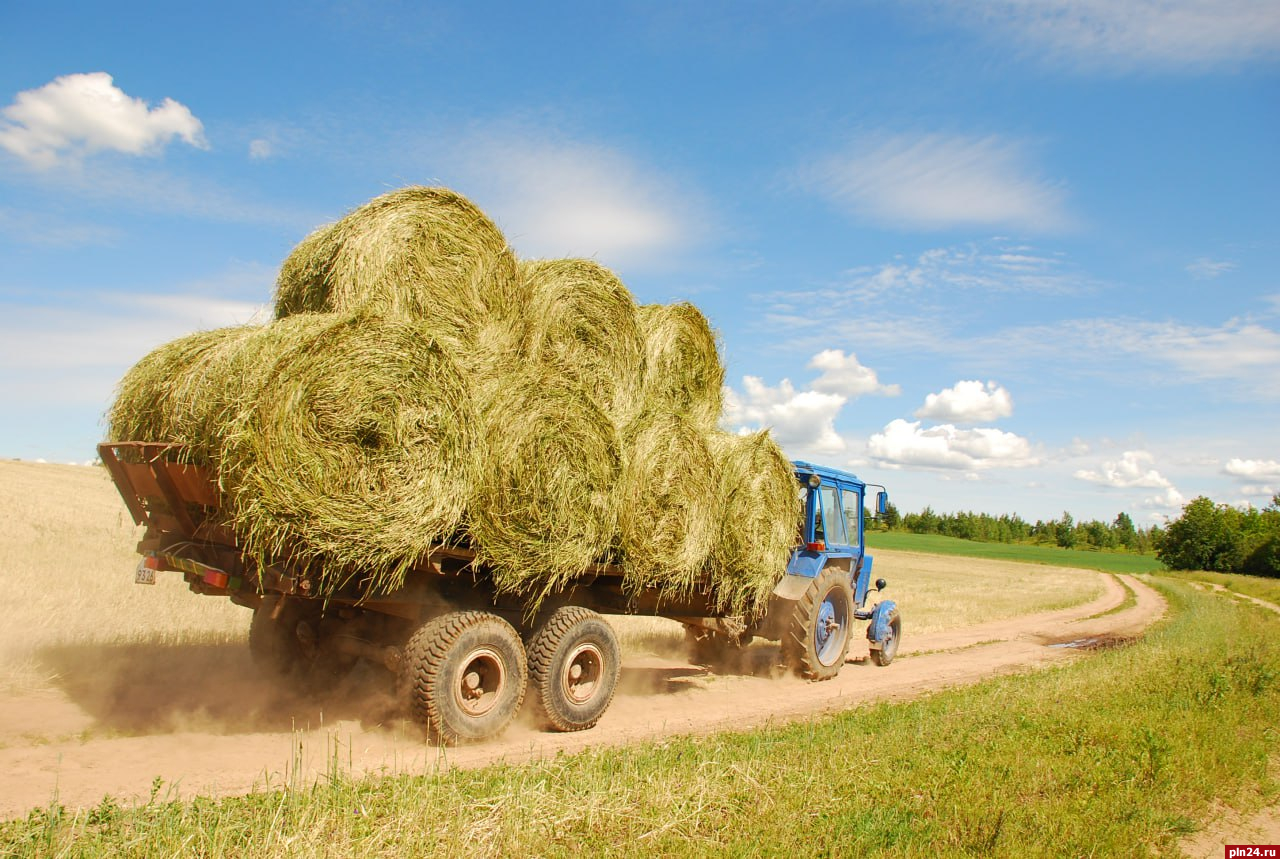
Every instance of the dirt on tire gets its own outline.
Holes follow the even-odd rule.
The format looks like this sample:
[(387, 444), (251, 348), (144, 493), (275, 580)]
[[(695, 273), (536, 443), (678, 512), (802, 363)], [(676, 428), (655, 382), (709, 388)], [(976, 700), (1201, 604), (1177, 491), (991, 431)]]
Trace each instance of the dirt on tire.
[[(159, 645), (93, 654), (93, 670), (69, 671), (56, 688), (33, 694), (0, 696), (0, 818), (15, 817), (55, 801), (70, 808), (96, 805), (108, 794), (124, 801), (242, 793), (288, 785), (308, 785), (323, 777), (335, 758), (349, 763), (352, 775), (380, 773), (429, 773), (448, 768), (522, 761), (585, 749), (806, 719), (881, 699), (903, 700), (936, 690), (1069, 659), (1088, 658), (1087, 647), (1065, 646), (1091, 639), (1135, 636), (1164, 613), (1164, 601), (1152, 588), (1129, 576), (1120, 577), (1136, 596), (1135, 604), (1122, 608), (1127, 592), (1115, 578), (1100, 574), (1102, 595), (1083, 605), (930, 634), (913, 635), (908, 624), (892, 667), (875, 667), (858, 626), (843, 671), (828, 682), (810, 683), (777, 671), (777, 644), (744, 649), (741, 674), (715, 674), (681, 660), (625, 654), (621, 680), (612, 704), (591, 730), (571, 733), (543, 733), (527, 718), (493, 741), (443, 750), (423, 741), (420, 727), (394, 714), (392, 700), (378, 700), (357, 672), (319, 699), (300, 697), (254, 672), (245, 647), (165, 648)], [(913, 563), (955, 564), (953, 559), (913, 556)]]

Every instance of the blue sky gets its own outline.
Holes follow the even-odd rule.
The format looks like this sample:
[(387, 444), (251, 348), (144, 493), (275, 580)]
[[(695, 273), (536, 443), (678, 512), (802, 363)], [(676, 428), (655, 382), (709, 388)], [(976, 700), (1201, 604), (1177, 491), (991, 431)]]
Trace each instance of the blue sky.
[(1223, 502), (1265, 504), (1280, 486), (1280, 5), (1272, 0), (1035, 0), (767, 3), (469, 4), (382, 3), (60, 4), (14, 2), (0, 8), (0, 457), (88, 461), (116, 380), (148, 349), (186, 332), (264, 317), (278, 264), (305, 233), (386, 190), (408, 184), (445, 184), (470, 196), (497, 221), (522, 257), (588, 255), (617, 270), (641, 302), (692, 299), (721, 332), (728, 375), (727, 428), (770, 426), (791, 455), (849, 468), (890, 488), (899, 508), (1111, 519), (1122, 510), (1149, 524), (1201, 493)]

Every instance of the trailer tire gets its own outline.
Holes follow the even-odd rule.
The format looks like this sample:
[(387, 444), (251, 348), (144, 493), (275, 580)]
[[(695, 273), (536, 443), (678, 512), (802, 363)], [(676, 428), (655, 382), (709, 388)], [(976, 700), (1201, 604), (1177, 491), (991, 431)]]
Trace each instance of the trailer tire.
[(888, 635), (879, 648), (870, 649), (870, 659), (878, 666), (887, 666), (893, 661), (896, 655), (901, 635), (901, 622), (899, 614), (896, 608), (890, 614), (888, 624)]
[(532, 705), (535, 717), (544, 728), (562, 732), (581, 731), (593, 727), (610, 705), (616, 689), (620, 672), (621, 652), (615, 633), (605, 619), (597, 613), (581, 606), (565, 606), (552, 613), (529, 638), (527, 646)]
[(853, 593), (847, 572), (829, 566), (821, 572), (796, 604), (782, 640), (782, 653), (785, 664), (802, 677), (817, 681), (833, 679), (841, 671), (850, 643), (850, 630), (854, 615)]
[(411, 636), (405, 648), (402, 669), (402, 687), (412, 718), (424, 727), (429, 737), (442, 746), (494, 737), (506, 728), (519, 710), (527, 685), (527, 666), (524, 648), (514, 628), (506, 620), (481, 610), (447, 613), (424, 623)]
[(249, 647), (251, 659), (257, 667), (277, 677), (284, 677), (303, 672), (306, 660), (303, 647), (297, 636), (297, 626), (302, 618), (302, 612), (296, 602), (287, 599), (277, 613), (277, 607), (284, 598), (277, 595), (267, 595), (254, 610), (249, 628)]

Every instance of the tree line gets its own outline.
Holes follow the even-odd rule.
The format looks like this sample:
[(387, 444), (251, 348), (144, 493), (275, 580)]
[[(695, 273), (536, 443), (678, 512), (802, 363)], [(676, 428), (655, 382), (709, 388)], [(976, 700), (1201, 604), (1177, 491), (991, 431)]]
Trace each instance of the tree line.
[(995, 516), (976, 512), (938, 513), (927, 507), (919, 513), (901, 514), (891, 502), (887, 507), (886, 514), (867, 526), (884, 530), (941, 535), (983, 542), (1020, 543), (1057, 546), (1063, 548), (1153, 554), (1169, 569), (1198, 570), (1280, 576), (1280, 494), (1266, 508), (1235, 507), (1200, 496), (1185, 505), (1180, 516), (1162, 526), (1137, 527), (1127, 513), (1121, 512), (1111, 521), (1090, 520), (1078, 522), (1066, 511), (1061, 518), (1028, 522), (1016, 514)]

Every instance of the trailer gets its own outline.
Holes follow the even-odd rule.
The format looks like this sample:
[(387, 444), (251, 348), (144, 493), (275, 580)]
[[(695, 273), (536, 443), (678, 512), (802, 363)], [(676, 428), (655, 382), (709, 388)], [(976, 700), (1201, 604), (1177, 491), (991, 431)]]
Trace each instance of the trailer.
[[(886, 587), (885, 579), (870, 580), (873, 558), (865, 551), (863, 510), (869, 485), (851, 473), (803, 462), (793, 463), (803, 507), (796, 545), (761, 617), (728, 616), (714, 610), (708, 590), (678, 599), (657, 590), (624, 590), (622, 569), (610, 563), (592, 566), (529, 615), (521, 598), (497, 592), (490, 572), (465, 543), (437, 546), (409, 572), (402, 587), (387, 593), (367, 594), (357, 574), (348, 584), (322, 594), (316, 569), (287, 557), (249, 557), (226, 519), (216, 478), (207, 467), (190, 464), (178, 445), (124, 441), (99, 444), (99, 453), (136, 524), (145, 527), (135, 581), (153, 585), (158, 574), (180, 573), (193, 593), (225, 598), (252, 611), (248, 641), (254, 662), (271, 673), (307, 684), (328, 683), (363, 659), (392, 673), (406, 711), (436, 743), (448, 744), (485, 739), (499, 734), (527, 702), (541, 726), (561, 732), (594, 727), (612, 701), (621, 666), (621, 648), (605, 615), (658, 615), (684, 623), (693, 661), (709, 665), (757, 638), (779, 642), (782, 661), (802, 677), (819, 681), (835, 677), (845, 663), (855, 623), (865, 622), (871, 661), (887, 666), (896, 655), (902, 624), (894, 601), (867, 602)], [(877, 514), (887, 509), (887, 491), (875, 484)]]

